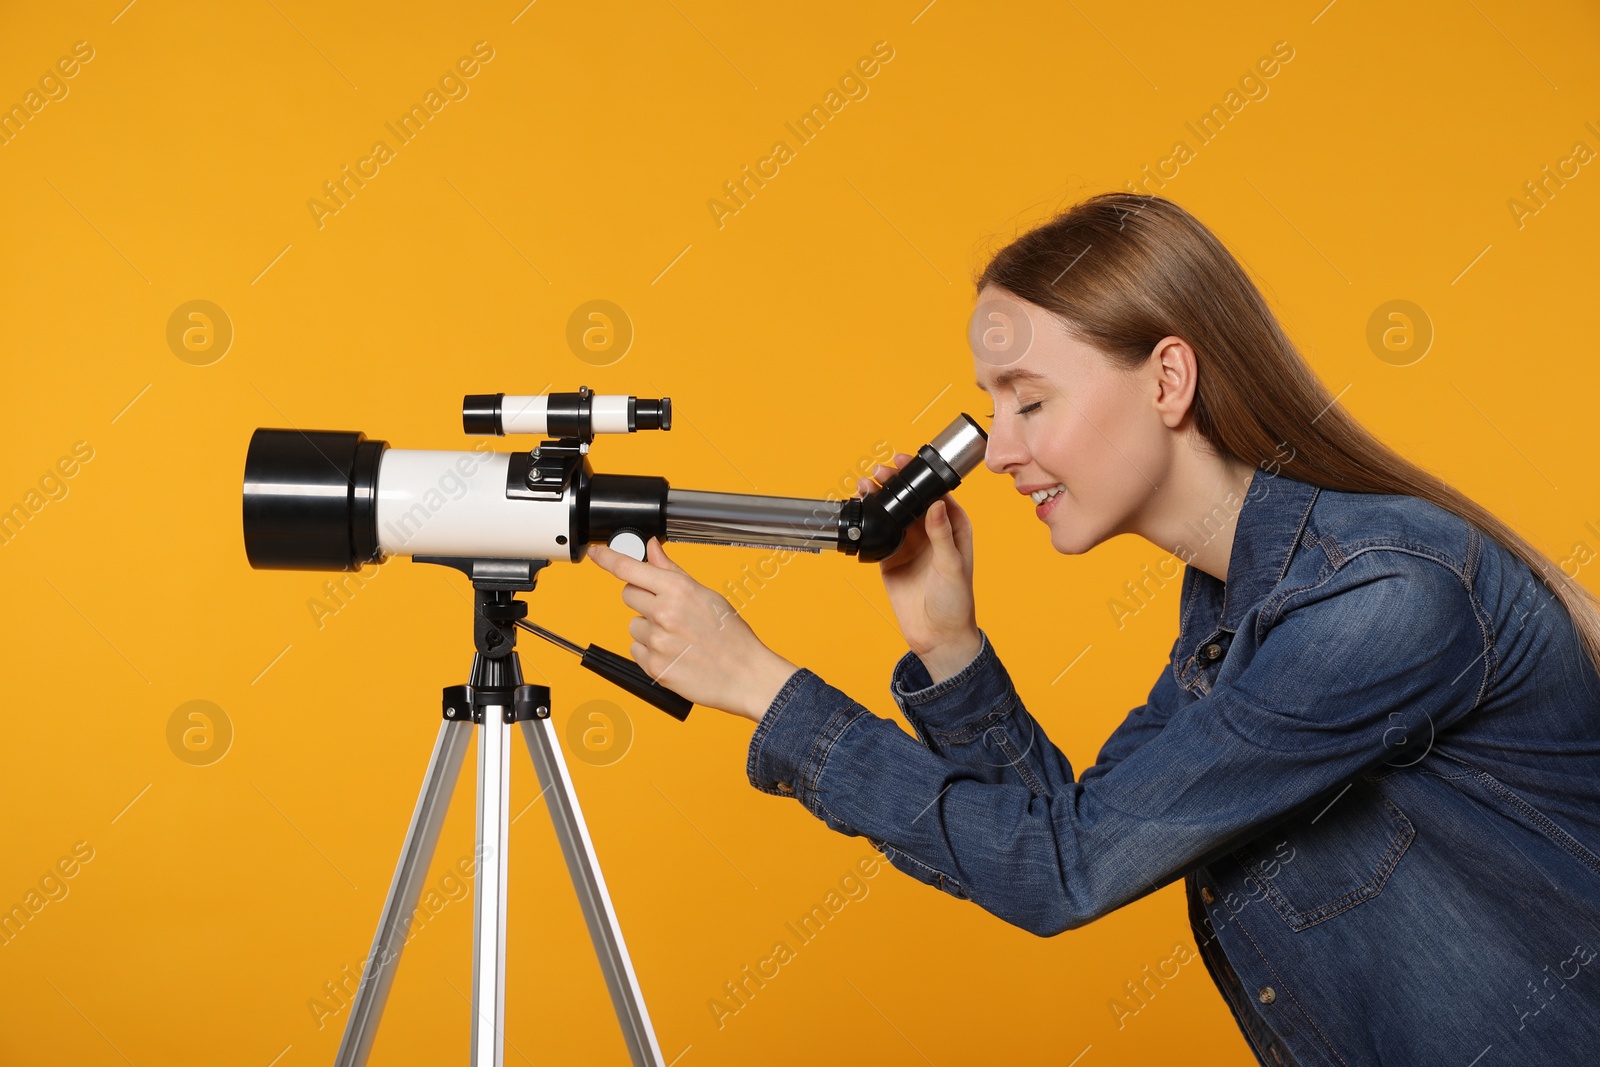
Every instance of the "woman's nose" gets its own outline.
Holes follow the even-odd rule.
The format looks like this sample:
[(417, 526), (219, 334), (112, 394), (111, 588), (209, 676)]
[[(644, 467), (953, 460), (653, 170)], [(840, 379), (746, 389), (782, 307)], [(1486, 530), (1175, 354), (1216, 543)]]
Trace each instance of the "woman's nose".
[(985, 464), (992, 471), (999, 473), (1006, 473), (1025, 462), (1027, 458), (1019, 439), (1009, 432), (1001, 421), (997, 421), (991, 428), (987, 436), (985, 456)]

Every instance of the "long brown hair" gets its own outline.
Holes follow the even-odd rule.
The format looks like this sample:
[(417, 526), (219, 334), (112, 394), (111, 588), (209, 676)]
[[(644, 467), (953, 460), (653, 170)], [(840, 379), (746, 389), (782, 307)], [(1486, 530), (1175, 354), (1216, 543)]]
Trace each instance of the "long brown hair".
[(1162, 197), (1113, 192), (1089, 197), (1015, 239), (994, 255), (975, 282), (979, 291), (991, 284), (1057, 315), (1072, 334), (1126, 369), (1142, 366), (1162, 337), (1181, 336), (1194, 349), (1199, 367), (1193, 410), (1196, 430), (1215, 453), (1284, 472), (1295, 479), (1336, 491), (1415, 496), (1450, 511), (1487, 534), (1524, 562), (1566, 608), (1596, 669), (1600, 671), (1600, 600), (1504, 522), (1456, 489), (1388, 447), (1338, 405), (1283, 330), (1244, 268), (1208, 228), (1177, 204)]

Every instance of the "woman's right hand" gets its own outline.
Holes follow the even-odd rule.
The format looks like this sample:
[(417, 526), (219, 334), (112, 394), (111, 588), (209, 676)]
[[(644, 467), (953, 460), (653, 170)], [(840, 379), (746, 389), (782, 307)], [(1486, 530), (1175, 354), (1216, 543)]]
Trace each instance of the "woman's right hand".
[[(904, 540), (894, 553), (879, 563), (886, 591), (907, 645), (923, 661), (935, 683), (953, 674), (972, 660), (981, 646), (976, 620), (973, 586), (973, 543), (971, 522), (962, 508), (947, 494), (906, 530)], [(897, 452), (892, 466), (877, 465), (869, 478), (858, 478), (858, 491), (868, 496), (914, 457)]]

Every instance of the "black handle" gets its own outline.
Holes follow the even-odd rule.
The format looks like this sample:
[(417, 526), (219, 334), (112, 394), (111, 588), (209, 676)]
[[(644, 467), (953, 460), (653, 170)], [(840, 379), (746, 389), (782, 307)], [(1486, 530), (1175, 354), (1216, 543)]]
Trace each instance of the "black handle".
[(591, 643), (582, 654), (580, 661), (581, 665), (658, 708), (680, 721), (685, 720), (694, 704), (680, 695), (660, 685), (633, 661)]

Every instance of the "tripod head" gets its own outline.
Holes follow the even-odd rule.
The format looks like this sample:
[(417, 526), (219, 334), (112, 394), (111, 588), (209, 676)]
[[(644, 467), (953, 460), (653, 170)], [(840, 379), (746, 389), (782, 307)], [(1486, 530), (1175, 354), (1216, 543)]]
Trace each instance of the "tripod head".
[(631, 660), (592, 644), (585, 649), (527, 620), (527, 604), (516, 595), (535, 590), (538, 572), (551, 563), (547, 560), (429, 556), (413, 556), (413, 562), (443, 565), (462, 572), (471, 580), (475, 591), (473, 683), (463, 689), (457, 708), (446, 707), (446, 718), (455, 718), (452, 709), (464, 717), (487, 705), (507, 708), (507, 723), (519, 717), (546, 717), (549, 713), (548, 698), (543, 707), (522, 707), (513, 700), (513, 692), (523, 681), (515, 652), (517, 628), (526, 629), (579, 656), (581, 665), (683, 722), (692, 708), (691, 702), (659, 684)]

